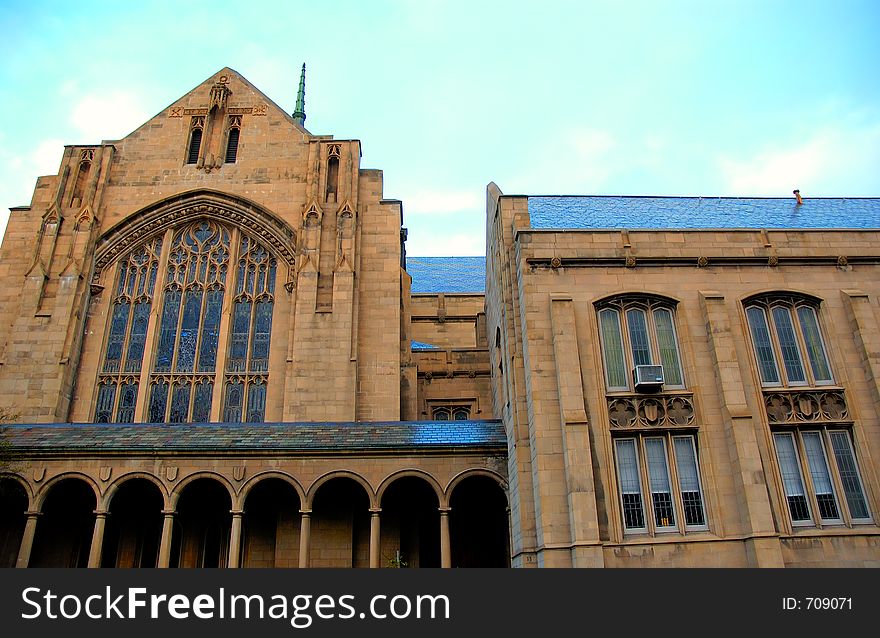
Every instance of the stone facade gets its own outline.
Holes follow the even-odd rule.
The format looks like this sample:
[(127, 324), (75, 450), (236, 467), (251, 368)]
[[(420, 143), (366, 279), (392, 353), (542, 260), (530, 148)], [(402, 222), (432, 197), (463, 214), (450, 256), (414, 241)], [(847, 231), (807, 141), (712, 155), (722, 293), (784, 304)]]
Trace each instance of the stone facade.
[[(428, 567), (432, 566), (603, 567), (674, 566), (880, 566), (880, 495), (879, 222), (862, 229), (805, 229), (810, 219), (852, 217), (852, 202), (807, 200), (796, 209), (798, 229), (738, 216), (744, 202), (604, 198), (537, 208), (536, 198), (504, 195), (493, 183), (487, 188), (487, 258), (413, 258), (407, 270), (402, 202), (384, 198), (381, 172), (360, 167), (360, 143), (311, 133), (259, 91), (227, 67), (121, 140), (66, 147), (58, 174), (39, 178), (31, 205), (13, 209), (0, 253), (0, 403), (17, 421), (5, 430), (14, 454), (0, 481), (0, 564), (23, 566)], [(721, 209), (750, 228), (714, 229), (687, 216)], [(627, 230), (626, 215), (650, 205), (665, 213), (663, 230), (646, 217)], [(779, 202), (753, 201), (754, 210), (780, 209)]]

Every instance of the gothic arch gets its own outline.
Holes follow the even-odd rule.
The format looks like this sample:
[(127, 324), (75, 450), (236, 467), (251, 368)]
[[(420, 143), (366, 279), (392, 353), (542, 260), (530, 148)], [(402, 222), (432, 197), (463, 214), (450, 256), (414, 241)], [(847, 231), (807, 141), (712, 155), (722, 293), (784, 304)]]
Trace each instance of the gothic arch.
[(403, 469), (394, 472), (385, 478), (380, 485), (376, 492), (376, 499), (377, 503), (381, 508), (382, 498), (386, 490), (397, 480), (406, 477), (415, 477), (424, 480), (432, 489), (436, 495), (439, 508), (445, 506), (445, 494), (439, 482), (431, 475), (424, 471), (417, 469)]
[(250, 200), (216, 191), (201, 189), (177, 194), (154, 203), (129, 215), (102, 235), (97, 242), (95, 253), (95, 268), (92, 279), (92, 283), (98, 283), (102, 272), (110, 264), (143, 241), (170, 226), (201, 218), (209, 218), (221, 223), (231, 223), (243, 227), (256, 239), (262, 242), (281, 260), (287, 263), (290, 274), (294, 271), (295, 259), (296, 233), (289, 225), (267, 209)]
[(0, 481), (5, 480), (9, 480), (14, 482), (21, 486), (24, 490), (28, 500), (28, 508), (31, 509), (35, 506), (34, 492), (30, 484), (23, 477), (18, 474), (13, 472), (7, 473), (0, 473)]
[(306, 494), (306, 498), (303, 503), (303, 509), (311, 509), (316, 494), (320, 487), (329, 481), (336, 478), (349, 478), (353, 480), (363, 487), (368, 497), (371, 509), (377, 507), (377, 501), (375, 493), (369, 482), (363, 477), (355, 472), (343, 470), (332, 471), (318, 477), (312, 484)]
[(214, 480), (221, 484), (227, 490), (230, 500), (233, 509), (239, 509), (238, 497), (232, 484), (226, 477), (221, 474), (210, 471), (199, 471), (185, 477), (174, 487), (169, 495), (169, 500), (171, 509), (175, 509), (184, 490), (189, 484), (200, 479), (206, 478)]
[(57, 484), (67, 479), (77, 479), (82, 481), (88, 485), (94, 492), (96, 507), (102, 502), (102, 496), (100, 488), (95, 480), (86, 474), (79, 472), (65, 472), (52, 478), (39, 488), (33, 498), (35, 511), (41, 511), (45, 501), (52, 488)]
[(470, 477), (477, 476), (484, 476), (492, 479), (497, 483), (504, 493), (506, 499), (508, 496), (507, 492), (508, 488), (507, 481), (500, 475), (493, 471), (485, 469), (469, 469), (461, 472), (452, 478), (448, 484), (445, 491), (446, 501), (447, 506), (451, 499), (452, 493), (457, 485), (462, 481)]
[(296, 479), (290, 475), (284, 472), (271, 470), (258, 473), (253, 476), (241, 487), (238, 497), (242, 506), (244, 506), (251, 491), (264, 480), (274, 479), (278, 479), (290, 485), (296, 492), (300, 500), (301, 505), (305, 502), (306, 494), (302, 487)]
[(170, 504), (170, 499), (168, 491), (164, 483), (156, 476), (147, 472), (142, 472), (137, 471), (124, 474), (120, 476), (109, 485), (104, 493), (101, 505), (103, 509), (108, 509), (116, 493), (123, 484), (128, 481), (134, 479), (144, 479), (156, 486), (159, 490), (163, 500), (164, 507), (168, 508)]

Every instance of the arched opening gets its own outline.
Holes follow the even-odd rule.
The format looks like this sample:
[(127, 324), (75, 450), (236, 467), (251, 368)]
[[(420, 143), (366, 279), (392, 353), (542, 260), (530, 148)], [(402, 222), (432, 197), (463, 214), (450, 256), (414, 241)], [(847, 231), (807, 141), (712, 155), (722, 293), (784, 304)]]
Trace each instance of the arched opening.
[(320, 486), (313, 500), (311, 520), (310, 553), (309, 567), (369, 567), (370, 500), (363, 487), (354, 480), (347, 477), (336, 477)]
[(497, 481), (488, 476), (476, 475), (465, 478), (454, 487), (450, 502), (450, 530), (452, 567), (510, 567), (508, 519), (506, 494)]
[(111, 500), (105, 529), (101, 563), (102, 567), (130, 568), (135, 567), (156, 567), (163, 522), (162, 512), (164, 501), (159, 488), (149, 480), (142, 478), (134, 478), (123, 482)]
[(231, 500), (227, 489), (217, 480), (202, 477), (185, 486), (178, 502), (171, 552), (170, 566), (190, 568), (195, 567), (214, 568), (227, 566), (231, 519)]
[(97, 504), (94, 491), (88, 483), (78, 478), (69, 478), (60, 481), (51, 487), (41, 509), (42, 515), (38, 521), (29, 567), (87, 567), (95, 519), (94, 512)]
[(28, 507), (28, 496), (21, 484), (12, 479), (0, 478), (0, 568), (7, 567), (15, 567), (26, 522), (26, 511)]
[(279, 478), (269, 478), (260, 481), (249, 493), (244, 504), (242, 567), (267, 568), (298, 567), (301, 518), (299, 511), (301, 507), (299, 496), (293, 486)]
[(330, 202), (336, 202), (337, 198), (339, 165), (339, 158), (336, 156), (332, 156), (328, 159), (327, 170), (328, 168), (326, 186), (325, 201)]
[(83, 160), (79, 164), (73, 192), (71, 199), (70, 206), (76, 208), (82, 204), (86, 186), (91, 167), (91, 162), (87, 160)]
[(425, 480), (412, 476), (405, 476), (392, 482), (382, 496), (380, 559), (380, 566), (417, 568), (440, 567), (440, 527), (439, 502), (435, 491)]

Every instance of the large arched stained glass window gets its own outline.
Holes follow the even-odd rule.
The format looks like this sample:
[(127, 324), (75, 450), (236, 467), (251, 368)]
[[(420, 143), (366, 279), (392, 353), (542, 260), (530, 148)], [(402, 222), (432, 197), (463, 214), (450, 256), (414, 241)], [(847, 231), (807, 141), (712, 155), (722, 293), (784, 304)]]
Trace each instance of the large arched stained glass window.
[[(153, 238), (120, 262), (117, 292), (112, 307), (103, 367), (99, 380), (95, 422), (144, 420), (150, 422), (205, 422), (215, 419), (258, 422), (265, 419), (269, 345), (277, 262), (261, 244), (236, 229), (206, 218), (168, 230), (164, 236), (167, 248), (162, 254), (163, 238)], [(158, 311), (150, 313), (155, 288)]]

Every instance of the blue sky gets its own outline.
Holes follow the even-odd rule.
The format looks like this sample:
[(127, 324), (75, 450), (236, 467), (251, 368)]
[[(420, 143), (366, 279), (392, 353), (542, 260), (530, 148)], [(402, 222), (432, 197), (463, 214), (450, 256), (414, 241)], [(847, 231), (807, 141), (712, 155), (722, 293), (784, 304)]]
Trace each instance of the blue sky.
[(14, 2), (3, 0), (0, 11), (4, 37), (0, 42), (0, 167), (0, 228), (5, 228), (7, 207), (28, 204), (37, 175), (56, 173), (64, 144), (91, 143), (122, 137), (225, 65), (239, 71), (286, 110), (293, 111), (300, 64), (307, 62), (306, 127), (313, 133), (363, 140), (362, 167), (384, 169), (386, 197), (403, 200), (410, 255), (482, 255), (486, 183), (494, 180), (505, 193), (785, 196), (798, 187), (804, 196), (880, 196), (880, 1), (835, 1), (569, 2), (462, 2), (456, 1), (274, 2)]

